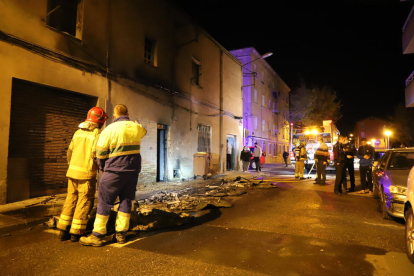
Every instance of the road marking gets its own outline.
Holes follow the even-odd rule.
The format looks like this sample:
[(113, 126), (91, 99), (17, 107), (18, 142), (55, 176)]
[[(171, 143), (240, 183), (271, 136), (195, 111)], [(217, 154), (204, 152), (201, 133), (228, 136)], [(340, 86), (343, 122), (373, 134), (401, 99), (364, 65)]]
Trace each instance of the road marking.
[(404, 225), (396, 225), (380, 224), (376, 223), (364, 222), (366, 224), (375, 226), (379, 226), (392, 228), (396, 228), (400, 229), (404, 227)]

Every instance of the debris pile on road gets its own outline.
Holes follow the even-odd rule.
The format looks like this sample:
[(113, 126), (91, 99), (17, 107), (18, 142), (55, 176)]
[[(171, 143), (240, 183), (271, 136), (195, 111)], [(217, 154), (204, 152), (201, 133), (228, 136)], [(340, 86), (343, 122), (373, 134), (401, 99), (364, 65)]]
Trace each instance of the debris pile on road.
[[(155, 229), (177, 226), (194, 222), (194, 219), (202, 219), (209, 216), (212, 210), (216, 210), (219, 208), (229, 208), (233, 206), (232, 197), (239, 196), (247, 193), (247, 189), (264, 188), (277, 188), (276, 183), (267, 181), (257, 177), (249, 179), (238, 176), (234, 179), (221, 179), (216, 183), (210, 183), (209, 185), (192, 188), (185, 188), (179, 191), (171, 191), (163, 190), (144, 199), (135, 201), (131, 212), (130, 227), (130, 231), (147, 231)], [(116, 212), (118, 206), (114, 206), (114, 210), (112, 211), (107, 225), (109, 234), (114, 231)], [(92, 230), (96, 214), (96, 206), (91, 213), (88, 225), (88, 230)], [(52, 217), (49, 222), (45, 223), (45, 227), (55, 228), (58, 217)]]

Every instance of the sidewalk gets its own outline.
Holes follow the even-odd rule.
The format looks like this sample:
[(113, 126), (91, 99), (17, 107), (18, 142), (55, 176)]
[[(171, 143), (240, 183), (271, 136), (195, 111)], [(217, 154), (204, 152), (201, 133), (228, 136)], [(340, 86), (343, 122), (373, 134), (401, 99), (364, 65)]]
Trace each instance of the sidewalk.
[[(63, 205), (66, 198), (66, 194), (58, 194), (56, 195), (39, 197), (22, 201), (0, 205), (0, 236), (4, 236), (9, 234), (14, 231), (32, 227), (45, 222), (54, 216), (59, 216)], [(193, 190), (210, 185), (220, 183), (222, 179), (234, 179), (239, 176), (246, 178), (253, 178), (261, 174), (251, 171), (250, 173), (238, 171), (228, 171), (228, 172), (214, 176), (205, 180), (200, 178), (180, 180), (165, 182), (160, 182), (153, 184), (139, 184), (136, 194), (136, 199), (139, 200), (145, 199), (162, 191), (177, 192), (181, 192), (185, 191), (189, 193)], [(268, 172), (273, 172), (279, 169), (285, 168), (285, 164), (266, 164), (262, 171), (263, 173)]]

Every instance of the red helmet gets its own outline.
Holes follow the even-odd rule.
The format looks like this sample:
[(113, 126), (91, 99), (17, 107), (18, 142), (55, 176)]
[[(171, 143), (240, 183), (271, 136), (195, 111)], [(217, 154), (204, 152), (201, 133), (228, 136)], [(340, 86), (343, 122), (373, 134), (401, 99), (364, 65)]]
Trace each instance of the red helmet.
[(102, 125), (104, 124), (108, 117), (103, 109), (99, 107), (94, 107), (90, 109), (87, 115), (87, 117), (86, 121), (88, 121)]

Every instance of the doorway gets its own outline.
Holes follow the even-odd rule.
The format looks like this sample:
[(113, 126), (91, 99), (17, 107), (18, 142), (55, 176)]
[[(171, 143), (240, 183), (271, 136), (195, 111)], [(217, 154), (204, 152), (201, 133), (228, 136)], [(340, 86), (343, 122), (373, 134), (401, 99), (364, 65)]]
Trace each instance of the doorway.
[[(232, 150), (231, 151), (231, 165), (230, 169), (233, 170), (237, 169), (236, 168), (236, 157), (237, 153), (236, 142), (236, 136), (234, 135), (227, 135), (226, 139), (231, 146)], [(227, 167), (227, 147), (226, 149), (226, 169)]]
[(165, 174), (167, 166), (167, 142), (168, 126), (166, 125), (161, 124), (157, 124), (157, 174), (156, 181), (159, 182), (163, 182), (167, 180), (166, 174)]
[(68, 167), (66, 154), (73, 135), (78, 129), (78, 124), (84, 121), (90, 108), (96, 105), (97, 98), (95, 97), (27, 81), (13, 78), (12, 90), (8, 160), (7, 201), (8, 203), (36, 197), (66, 192), (67, 186), (66, 174)]

